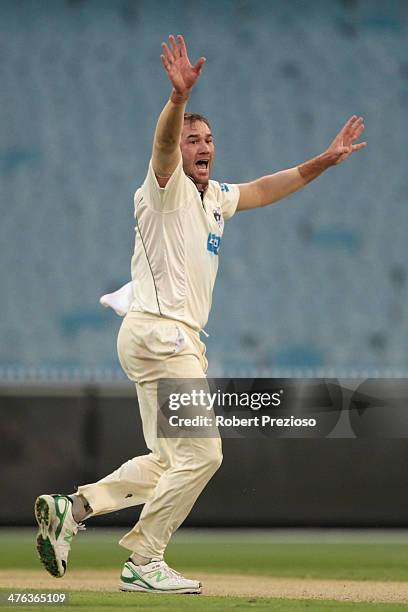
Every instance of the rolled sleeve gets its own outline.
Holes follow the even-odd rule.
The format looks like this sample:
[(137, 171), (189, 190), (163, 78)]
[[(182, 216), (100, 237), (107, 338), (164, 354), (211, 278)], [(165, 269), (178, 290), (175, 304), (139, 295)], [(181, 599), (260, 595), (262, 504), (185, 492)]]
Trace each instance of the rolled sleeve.
[(152, 164), (152, 160), (150, 160), (147, 175), (143, 185), (143, 191), (147, 199), (147, 204), (155, 210), (159, 212), (169, 212), (178, 209), (184, 204), (186, 197), (187, 184), (188, 180), (183, 170), (182, 159), (180, 159), (179, 163), (167, 183), (165, 187), (160, 187), (155, 174)]

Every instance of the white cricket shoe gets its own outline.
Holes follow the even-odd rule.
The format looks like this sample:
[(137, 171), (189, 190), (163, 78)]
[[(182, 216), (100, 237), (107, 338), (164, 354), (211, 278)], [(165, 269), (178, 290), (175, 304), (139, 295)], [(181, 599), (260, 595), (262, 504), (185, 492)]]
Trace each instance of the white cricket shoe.
[(41, 562), (49, 573), (56, 577), (62, 577), (65, 573), (73, 536), (80, 530), (84, 530), (85, 526), (76, 522), (73, 517), (72, 512), (72, 502), (67, 496), (61, 495), (42, 495), (36, 499), (35, 506), (35, 516), (39, 527), (39, 531), (37, 537), (37, 550)]
[(136, 591), (140, 592), (176, 594), (179, 593), (193, 593), (197, 594), (201, 593), (201, 583), (195, 580), (186, 579), (167, 565), (164, 560), (154, 560), (147, 564), (143, 565), (135, 565), (130, 558), (125, 562), (120, 579), (120, 590), (125, 591)]

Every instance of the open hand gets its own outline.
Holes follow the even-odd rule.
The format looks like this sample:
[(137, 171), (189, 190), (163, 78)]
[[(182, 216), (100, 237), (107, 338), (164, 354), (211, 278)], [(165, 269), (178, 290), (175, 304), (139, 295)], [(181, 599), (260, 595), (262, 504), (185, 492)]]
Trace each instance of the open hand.
[(192, 88), (194, 86), (200, 75), (202, 67), (206, 61), (204, 57), (201, 57), (194, 66), (190, 62), (184, 40), (181, 35), (177, 36), (178, 45), (174, 36), (170, 34), (169, 38), (171, 51), (166, 43), (162, 43), (163, 54), (160, 56), (165, 69), (173, 86), (174, 91), (172, 96), (178, 101), (183, 101), (187, 99)]
[(354, 152), (363, 148), (368, 144), (364, 142), (353, 144), (361, 135), (365, 128), (363, 118), (353, 115), (346, 123), (330, 145), (326, 152), (333, 158), (333, 164), (339, 164), (345, 160)]

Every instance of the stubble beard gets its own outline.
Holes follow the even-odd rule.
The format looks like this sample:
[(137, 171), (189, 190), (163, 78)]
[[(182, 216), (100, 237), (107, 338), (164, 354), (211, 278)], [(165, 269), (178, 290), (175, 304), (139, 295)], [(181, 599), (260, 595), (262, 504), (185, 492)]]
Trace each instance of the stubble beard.
[(208, 179), (204, 182), (201, 177), (197, 177), (192, 171), (192, 173), (188, 173), (187, 175), (194, 183), (195, 184), (198, 191), (205, 191), (205, 190), (208, 186), (210, 178), (210, 172), (208, 172)]

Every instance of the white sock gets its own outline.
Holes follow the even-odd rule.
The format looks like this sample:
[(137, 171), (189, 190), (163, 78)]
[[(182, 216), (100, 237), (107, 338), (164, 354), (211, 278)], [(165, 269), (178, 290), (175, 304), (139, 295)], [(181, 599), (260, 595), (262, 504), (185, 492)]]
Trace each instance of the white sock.
[(135, 565), (145, 565), (151, 562), (152, 558), (148, 558), (138, 554), (139, 553), (133, 553), (130, 558), (132, 558), (131, 559)]
[(77, 494), (73, 494), (69, 496), (72, 502), (72, 512), (74, 520), (79, 523), (88, 517), (93, 511), (91, 507), (86, 499), (83, 495)]

